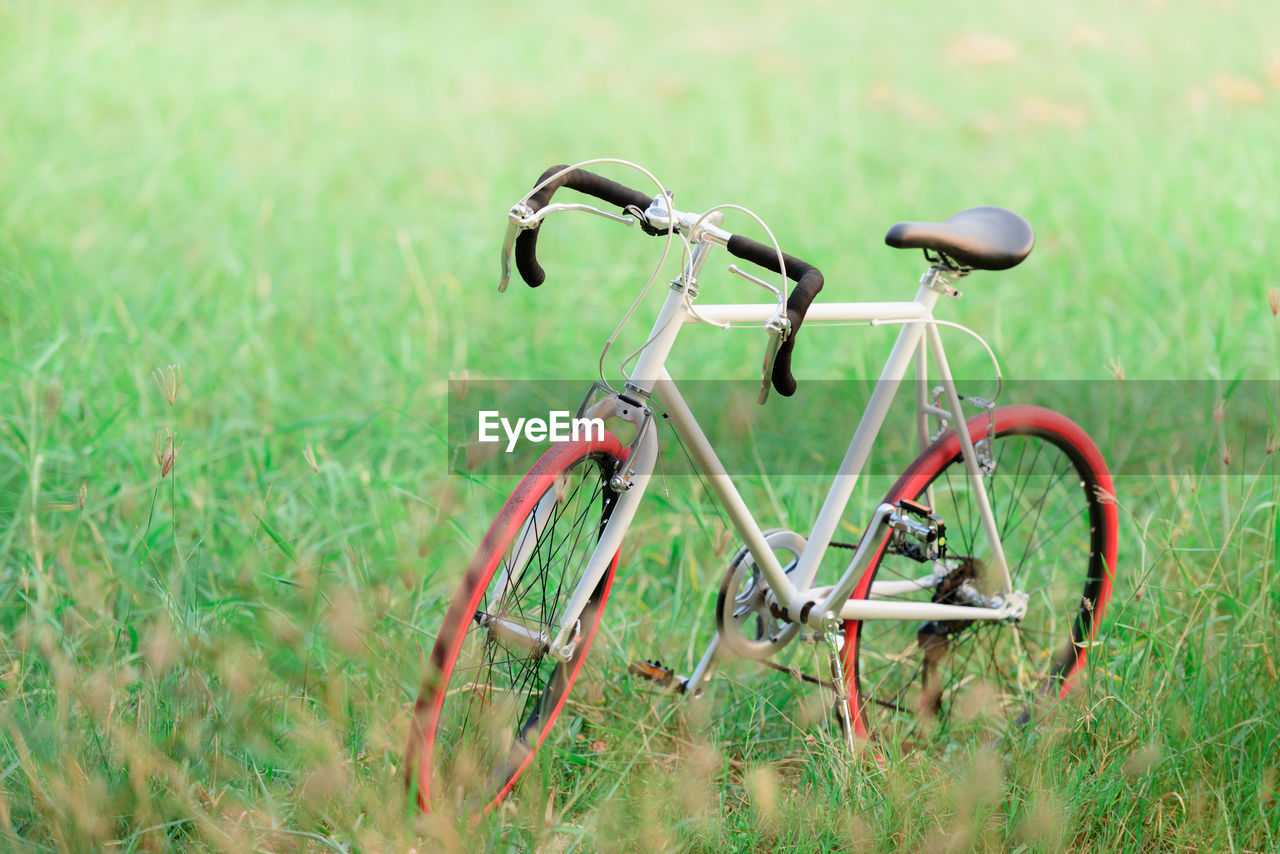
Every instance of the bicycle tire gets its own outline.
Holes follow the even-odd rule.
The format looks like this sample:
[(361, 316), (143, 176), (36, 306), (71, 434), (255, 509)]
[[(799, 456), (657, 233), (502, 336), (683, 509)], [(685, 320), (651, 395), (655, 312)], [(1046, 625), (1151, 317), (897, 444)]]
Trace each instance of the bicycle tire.
[[(1017, 623), (986, 621), (846, 621), (844, 655), (851, 716), (856, 735), (908, 749), (928, 740), (961, 740), (968, 735), (990, 740), (1009, 720), (1022, 725), (1042, 719), (1046, 700), (1065, 698), (1086, 661), (1111, 595), (1118, 543), (1118, 514), (1112, 478), (1096, 445), (1080, 427), (1061, 414), (1037, 407), (1015, 406), (974, 417), (966, 426), (975, 444), (994, 436), (990, 449), (996, 470), (984, 478), (1015, 589), (1030, 593), (1027, 615)], [(928, 591), (891, 598), (927, 599), (958, 604), (956, 584), (968, 578), (985, 594), (996, 592), (995, 572), (985, 573), (986, 542), (969, 488), (958, 435), (950, 430), (921, 453), (890, 490), (886, 500), (913, 499), (928, 503), (947, 526), (949, 580)], [(866, 599), (873, 581), (921, 577), (929, 567), (887, 551), (887, 537), (850, 598)]]
[(517, 485), (485, 535), (451, 603), (434, 646), (415, 709), (406, 756), (406, 785), (424, 813), (450, 802), (461, 813), (488, 812), (511, 792), (559, 715), (596, 632), (619, 560), (616, 552), (579, 619), (576, 649), (564, 663), (531, 642), (521, 642), (500, 634), (503, 626), (553, 635), (617, 499), (607, 483), (624, 451), (616, 438), (607, 432), (601, 440), (559, 443), (546, 452)]

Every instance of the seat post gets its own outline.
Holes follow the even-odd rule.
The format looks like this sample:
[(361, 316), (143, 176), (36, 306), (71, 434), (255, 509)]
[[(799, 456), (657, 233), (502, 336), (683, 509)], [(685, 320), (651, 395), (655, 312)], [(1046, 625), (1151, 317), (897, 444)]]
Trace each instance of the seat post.
[(945, 256), (931, 257), (929, 251), (925, 250), (926, 259), (931, 261), (931, 265), (920, 278), (919, 283), (922, 287), (927, 287), (943, 295), (959, 300), (963, 295), (959, 289), (955, 288), (952, 282), (968, 275), (971, 270), (967, 268), (952, 266), (946, 262)]

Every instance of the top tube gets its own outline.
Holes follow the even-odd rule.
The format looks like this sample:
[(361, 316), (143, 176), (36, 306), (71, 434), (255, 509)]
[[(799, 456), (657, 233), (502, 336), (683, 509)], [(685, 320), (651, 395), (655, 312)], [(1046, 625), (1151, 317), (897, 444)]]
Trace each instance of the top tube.
[[(819, 301), (811, 305), (806, 315), (806, 322), (818, 321), (837, 322), (860, 322), (917, 319), (926, 318), (931, 315), (931, 309), (920, 302), (887, 302), (824, 303)], [(717, 323), (752, 323), (763, 322), (774, 316), (775, 308), (768, 304), (755, 303), (751, 304), (698, 304), (697, 311), (702, 318)], [(688, 317), (687, 322), (694, 321), (698, 318)]]

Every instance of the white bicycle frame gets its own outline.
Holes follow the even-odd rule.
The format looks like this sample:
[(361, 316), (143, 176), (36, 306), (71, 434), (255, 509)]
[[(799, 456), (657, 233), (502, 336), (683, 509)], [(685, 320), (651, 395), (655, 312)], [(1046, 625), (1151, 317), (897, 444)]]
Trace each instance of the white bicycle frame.
[[(965, 417), (932, 311), (942, 293), (954, 294), (946, 267), (932, 266), (922, 277), (913, 302), (813, 303), (804, 321), (896, 323), (902, 327), (794, 568), (788, 574), (784, 569), (665, 366), (680, 331), (690, 322), (766, 324), (778, 320), (779, 308), (768, 304), (701, 305), (690, 311), (699, 272), (714, 246), (726, 246), (730, 235), (707, 217), (667, 210), (694, 248), (682, 276), (672, 283), (624, 392), (641, 406), (627, 405), (628, 417), (640, 430), (624, 472), (615, 475), (610, 486), (620, 493), (554, 637), (521, 631), (528, 642), (543, 646), (562, 661), (574, 654), (579, 617), (617, 552), (650, 481), (659, 450), (656, 424), (649, 416), (648, 398), (656, 397), (768, 583), (770, 604), (784, 621), (830, 633), (844, 620), (1011, 620), (1025, 612), (1025, 599), (1014, 592), (978, 459)], [(936, 586), (936, 575), (908, 581), (874, 582), (868, 599), (848, 599), (889, 532), (895, 506), (886, 503), (877, 507), (846, 570), (834, 585), (813, 587), (816, 574), (899, 387), (913, 361), (917, 379), (917, 422), (923, 443), (927, 435), (927, 416), (934, 415), (956, 427), (966, 471), (991, 553), (987, 561), (1002, 586), (987, 606), (885, 600), (878, 598)], [(945, 409), (929, 403), (924, 390), (930, 354), (945, 396)], [(715, 641), (685, 685), (691, 689), (702, 681), (717, 654)], [(623, 405), (614, 394), (590, 413), (595, 416), (622, 415)], [(551, 505), (535, 510), (535, 519), (548, 513)], [(543, 501), (555, 501), (554, 490)]]

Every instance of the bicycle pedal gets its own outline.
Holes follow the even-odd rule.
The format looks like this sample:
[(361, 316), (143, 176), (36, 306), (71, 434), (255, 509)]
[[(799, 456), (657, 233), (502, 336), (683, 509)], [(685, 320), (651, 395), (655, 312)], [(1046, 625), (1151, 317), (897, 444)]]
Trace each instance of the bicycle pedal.
[(663, 665), (657, 660), (633, 661), (629, 666), (629, 672), (655, 683), (661, 687), (669, 687), (675, 679), (675, 674), (672, 669)]
[(888, 523), (892, 531), (887, 549), (891, 553), (900, 555), (921, 563), (931, 562), (943, 559), (946, 555), (946, 529), (942, 519), (933, 514), (932, 508), (918, 502), (903, 498), (895, 504), (896, 511), (890, 515)]

